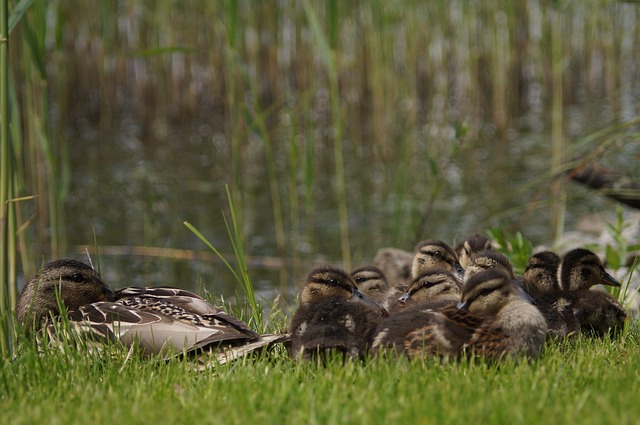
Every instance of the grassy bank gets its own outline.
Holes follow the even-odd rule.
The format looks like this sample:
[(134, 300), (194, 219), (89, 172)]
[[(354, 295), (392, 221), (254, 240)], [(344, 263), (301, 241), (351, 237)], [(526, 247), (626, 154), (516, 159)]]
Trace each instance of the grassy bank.
[(141, 361), (137, 358), (96, 359), (76, 353), (39, 356), (28, 350), (14, 360), (3, 360), (0, 384), (0, 396), (3, 418), (13, 424), (32, 423), (221, 423), (229, 424), (338, 423), (565, 423), (569, 422), (635, 424), (640, 414), (637, 396), (640, 390), (639, 332), (636, 328), (619, 341), (598, 341), (582, 340), (563, 345), (549, 344), (543, 357), (531, 363), (506, 363), (496, 367), (471, 363), (439, 364), (433, 361), (411, 363), (379, 358), (363, 363), (331, 364), (325, 368), (293, 363), (281, 352), (220, 367), (213, 373), (194, 372), (185, 361)]

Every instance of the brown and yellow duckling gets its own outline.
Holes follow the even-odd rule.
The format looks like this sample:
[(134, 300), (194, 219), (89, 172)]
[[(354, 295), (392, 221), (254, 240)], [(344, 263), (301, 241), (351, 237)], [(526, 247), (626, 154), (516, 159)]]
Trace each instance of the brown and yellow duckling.
[(431, 308), (436, 309), (442, 308), (448, 306), (456, 305), (461, 299), (461, 290), (459, 286), (458, 280), (454, 274), (449, 271), (441, 269), (435, 269), (424, 272), (413, 281), (406, 293), (402, 294), (390, 310), (395, 311), (416, 306), (423, 306), (428, 304)]
[(466, 270), (471, 264), (475, 255), (475, 254), (492, 249), (492, 244), (490, 239), (484, 235), (480, 234), (473, 234), (455, 246), (455, 251), (462, 267)]
[(413, 280), (426, 271), (436, 269), (442, 269), (450, 271), (456, 276), (461, 284), (464, 274), (464, 270), (460, 264), (456, 253), (449, 245), (442, 241), (431, 239), (423, 241), (416, 245), (411, 270), (411, 277)]
[(328, 266), (316, 268), (310, 272), (299, 294), (299, 306), (294, 315), (288, 328), (291, 337), (290, 354), (293, 359), (322, 360), (327, 353), (337, 352), (348, 358), (363, 358), (368, 351), (373, 333), (378, 324), (387, 313), (385, 309), (361, 293), (350, 275), (343, 270)]
[(529, 259), (522, 277), (523, 288), (535, 299), (543, 294), (557, 291), (561, 289), (558, 279), (558, 271), (561, 260), (560, 256), (551, 251), (542, 251), (531, 256)]
[(491, 269), (475, 274), (466, 282), (460, 303), (455, 307), (446, 307), (439, 310), (418, 307), (398, 313), (385, 320), (379, 327), (373, 342), (374, 352), (379, 353), (389, 348), (405, 354), (409, 358), (432, 356), (457, 358), (467, 353), (473, 353), (495, 361), (505, 356), (514, 357), (535, 357), (540, 353), (544, 344), (547, 327), (545, 320), (536, 308), (519, 296), (508, 275), (501, 270)]
[(465, 281), (469, 279), (476, 274), (480, 273), (480, 272), (492, 269), (497, 269), (502, 271), (512, 279), (515, 279), (515, 276), (512, 265), (508, 258), (503, 254), (497, 251), (491, 250), (486, 250), (474, 254), (472, 261), (465, 270), (465, 276), (464, 274)]
[(378, 304), (386, 308), (389, 299), (395, 292), (388, 282), (383, 272), (378, 268), (374, 266), (365, 266), (356, 269), (351, 272), (351, 275), (358, 288), (364, 295)]
[(59, 337), (57, 331), (60, 327), (60, 312), (58, 301), (66, 308), (68, 321), (74, 331), (99, 344), (118, 341), (128, 347), (137, 343), (145, 355), (171, 355), (211, 352), (214, 356), (213, 362), (224, 362), (238, 357), (269, 344), (288, 338), (282, 335), (260, 335), (251, 329), (243, 322), (211, 304), (201, 297), (189, 291), (170, 287), (124, 288), (115, 292), (111, 291), (93, 268), (79, 261), (64, 259), (49, 263), (26, 284), (17, 302), (16, 312), (19, 323), (29, 330), (46, 331), (53, 340)]
[(561, 338), (580, 333), (599, 336), (617, 333), (623, 328), (627, 315), (623, 307), (612, 297), (608, 293), (591, 288), (598, 284), (619, 287), (620, 283), (612, 276), (606, 272), (600, 258), (594, 253), (585, 249), (579, 248), (570, 251), (562, 258), (558, 272), (560, 290), (543, 291), (535, 300), (537, 306), (543, 314), (548, 323), (550, 335)]

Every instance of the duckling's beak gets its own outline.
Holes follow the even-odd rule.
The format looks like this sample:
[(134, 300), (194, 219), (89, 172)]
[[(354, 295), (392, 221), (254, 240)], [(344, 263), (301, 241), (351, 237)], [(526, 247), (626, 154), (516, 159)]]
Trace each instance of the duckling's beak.
[(409, 292), (407, 292), (403, 294), (397, 299), (402, 303), (407, 303), (411, 296), (411, 293)]
[(458, 278), (463, 279), (464, 277), (465, 271), (463, 267), (462, 267), (460, 263), (454, 263), (453, 267), (454, 273)]
[(611, 275), (609, 273), (605, 272), (600, 283), (604, 285), (607, 285), (616, 287), (620, 287), (621, 283)]
[(461, 301), (456, 305), (457, 309), (466, 311), (468, 307), (468, 302), (466, 301)]
[(380, 310), (382, 316), (386, 317), (389, 315), (387, 310), (374, 301), (369, 298), (357, 289), (352, 289), (352, 296), (351, 300), (358, 302), (363, 302), (367, 304)]

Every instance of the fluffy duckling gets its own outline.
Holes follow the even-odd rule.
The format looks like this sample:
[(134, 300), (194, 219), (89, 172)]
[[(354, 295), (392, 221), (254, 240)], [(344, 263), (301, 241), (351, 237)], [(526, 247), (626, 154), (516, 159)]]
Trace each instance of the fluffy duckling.
[(395, 310), (428, 304), (435, 309), (457, 304), (460, 300), (461, 296), (461, 292), (457, 278), (451, 272), (441, 269), (433, 269), (425, 272), (416, 278), (409, 287), (408, 291), (399, 297), (395, 305)]
[(480, 252), (490, 250), (492, 249), (492, 244), (490, 239), (484, 235), (480, 234), (473, 234), (461, 242), (454, 248), (461, 265), (465, 270), (470, 266), (475, 255)]
[(512, 265), (506, 256), (494, 250), (486, 250), (475, 254), (470, 265), (465, 270), (465, 281), (469, 280), (474, 275), (490, 269), (497, 269), (502, 271), (508, 275), (511, 279), (515, 279), (515, 276)]
[(535, 299), (543, 294), (560, 290), (560, 286), (558, 280), (558, 269), (561, 261), (560, 256), (553, 252), (549, 251), (542, 251), (531, 256), (529, 259), (522, 277), (523, 288)]
[(209, 303), (203, 298), (189, 291), (168, 287), (138, 288), (124, 288), (113, 293), (104, 283), (93, 269), (85, 264), (74, 260), (65, 259), (52, 262), (44, 266), (42, 270), (28, 282), (19, 297), (16, 310), (18, 320), (22, 326), (45, 330), (54, 341), (58, 339), (59, 319), (58, 298), (67, 309), (67, 317), (72, 329), (98, 343), (118, 341), (128, 347), (136, 343), (145, 355), (171, 355), (211, 352), (214, 356), (213, 362), (223, 363), (275, 342), (283, 341), (288, 336), (278, 335), (258, 335), (243, 322)]
[(352, 271), (351, 275), (359, 290), (367, 297), (380, 305), (385, 307), (390, 295), (394, 291), (388, 283), (384, 273), (378, 268), (374, 266), (364, 266)]
[(547, 331), (547, 324), (545, 319), (537, 308), (530, 303), (528, 299), (523, 298), (517, 289), (512, 283), (512, 278), (501, 270), (497, 269), (491, 269), (474, 275), (466, 282), (461, 302), (457, 308), (479, 315), (484, 318), (483, 324), (477, 328), (468, 344), (468, 349), (475, 354), (481, 355), (490, 360), (497, 360), (506, 356), (517, 358), (523, 357), (532, 358), (537, 357), (543, 349)]
[(393, 348), (411, 358), (435, 355), (442, 357), (459, 357), (467, 351), (484, 356), (493, 361), (505, 356), (520, 357), (534, 357), (539, 354), (544, 344), (547, 327), (545, 320), (537, 309), (520, 297), (511, 282), (510, 277), (500, 270), (492, 269), (475, 274), (466, 282), (460, 303), (455, 307), (448, 307), (438, 310), (419, 307), (401, 312), (386, 319), (379, 327), (372, 346), (375, 352), (379, 353), (385, 348)]
[(384, 309), (361, 293), (350, 275), (344, 271), (333, 267), (319, 267), (310, 272), (299, 295), (300, 304), (288, 328), (291, 335), (290, 354), (293, 359), (318, 360), (318, 354), (321, 360), (326, 352), (339, 352), (350, 358), (363, 358), (367, 353), (373, 333), (377, 325), (387, 313)]
[(589, 250), (579, 248), (570, 251), (562, 258), (558, 272), (560, 289), (543, 293), (535, 299), (536, 304), (548, 322), (550, 335), (561, 338), (576, 334), (580, 332), (600, 336), (616, 332), (623, 328), (626, 317), (626, 313), (621, 305), (606, 292), (590, 289), (594, 286), (600, 284), (612, 286), (621, 286), (618, 281), (605, 271), (603, 264), (598, 256)]
[(423, 272), (434, 269), (442, 269), (450, 271), (456, 275), (461, 283), (464, 274), (464, 270), (460, 264), (457, 255), (453, 249), (443, 241), (435, 240), (432, 239), (421, 242), (415, 247), (411, 270), (411, 278), (414, 279), (421, 275)]

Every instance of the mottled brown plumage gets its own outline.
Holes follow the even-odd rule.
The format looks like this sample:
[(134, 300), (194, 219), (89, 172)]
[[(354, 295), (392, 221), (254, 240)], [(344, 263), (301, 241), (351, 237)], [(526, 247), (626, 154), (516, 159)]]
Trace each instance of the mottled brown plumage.
[(430, 239), (423, 241), (416, 245), (414, 252), (414, 256), (411, 269), (411, 276), (412, 280), (416, 278), (426, 271), (436, 269), (442, 269), (450, 271), (458, 278), (461, 284), (464, 274), (464, 270), (460, 264), (456, 253), (449, 245), (442, 241)]
[(562, 259), (558, 272), (560, 289), (543, 292), (535, 298), (536, 304), (548, 322), (550, 336), (562, 338), (582, 333), (588, 335), (603, 336), (609, 334), (615, 334), (623, 328), (627, 315), (623, 307), (612, 297), (606, 292), (591, 288), (599, 284), (614, 286), (620, 286), (619, 282), (606, 272), (599, 257), (591, 251), (579, 248), (569, 251)]
[[(179, 354), (210, 352), (212, 356), (210, 364), (227, 361), (269, 344), (287, 339), (287, 335), (259, 335), (243, 322), (211, 304), (201, 297), (189, 291), (170, 287), (124, 288), (113, 293), (105, 285), (94, 270), (85, 264), (72, 260), (61, 260), (47, 264), (27, 285), (18, 300), (17, 317), (22, 324), (29, 326), (31, 317), (41, 317), (37, 327), (43, 327), (53, 340), (59, 338), (59, 310), (55, 306), (56, 292), (48, 288), (62, 283), (60, 298), (68, 310), (67, 316), (70, 327), (78, 334), (97, 343), (118, 342), (128, 346), (137, 344), (144, 355), (158, 355), (171, 356)], [(87, 284), (95, 288), (91, 291), (86, 290)], [(78, 276), (86, 276), (83, 281)]]
[(492, 249), (492, 244), (489, 238), (481, 234), (473, 234), (455, 246), (455, 251), (462, 267), (466, 270), (471, 264), (476, 254), (480, 252)]
[(360, 292), (350, 275), (342, 270), (331, 267), (318, 267), (310, 272), (299, 294), (299, 306), (294, 315), (288, 328), (291, 335), (290, 354), (293, 359), (316, 360), (323, 360), (328, 353), (337, 352), (348, 358), (363, 358), (368, 351), (372, 335), (377, 325), (386, 314), (385, 310)]

